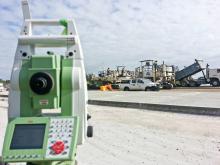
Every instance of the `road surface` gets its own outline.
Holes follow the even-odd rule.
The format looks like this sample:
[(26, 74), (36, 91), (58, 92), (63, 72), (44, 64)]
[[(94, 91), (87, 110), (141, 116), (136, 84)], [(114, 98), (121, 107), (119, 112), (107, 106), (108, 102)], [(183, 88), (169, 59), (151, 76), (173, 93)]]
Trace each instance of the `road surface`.
[(92, 139), (88, 139), (84, 145), (78, 148), (78, 159), (79, 165), (144, 165), (142, 164), (151, 165), (220, 165), (220, 117), (199, 116), (193, 115), (179, 114), (163, 112), (148, 111), (144, 111), (133, 109), (117, 108), (97, 106), (89, 106), (89, 110), (92, 116), (91, 122), (94, 126), (94, 136)]

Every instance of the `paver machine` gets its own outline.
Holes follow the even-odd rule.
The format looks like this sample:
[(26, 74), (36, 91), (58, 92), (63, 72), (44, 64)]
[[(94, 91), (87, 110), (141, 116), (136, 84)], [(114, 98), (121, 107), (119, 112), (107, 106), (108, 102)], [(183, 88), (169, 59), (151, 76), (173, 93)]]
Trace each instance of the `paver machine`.
[[(69, 19), (56, 20), (32, 19), (30, 15), (29, 8), (27, 0), (22, 0), (22, 6), (24, 18), (24, 22), (18, 39), (18, 43), (11, 75), (9, 99), (9, 105), (8, 114), (9, 122), (5, 134), (2, 157), (3, 162), (25, 162), (32, 165), (76, 165), (76, 150), (77, 146), (83, 143), (86, 136), (92, 137), (92, 126), (87, 126), (87, 93), (86, 78), (83, 59), (83, 55), (79, 38), (74, 21)], [(64, 28), (63, 32), (53, 35), (36, 35), (32, 33), (33, 29), (38, 26), (60, 26)], [(64, 55), (60, 55), (51, 53), (36, 53), (36, 49), (41, 48), (55, 48), (60, 47), (65, 49)]]

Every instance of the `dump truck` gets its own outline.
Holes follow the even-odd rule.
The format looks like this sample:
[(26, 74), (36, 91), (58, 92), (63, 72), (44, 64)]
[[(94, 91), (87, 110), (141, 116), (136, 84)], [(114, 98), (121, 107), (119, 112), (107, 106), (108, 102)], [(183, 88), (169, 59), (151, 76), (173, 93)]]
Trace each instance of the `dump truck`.
[(192, 65), (188, 66), (183, 69), (179, 71), (176, 71), (175, 74), (176, 86), (191, 87), (197, 87), (201, 85), (201, 83), (199, 83), (199, 81), (194, 80), (191, 76), (202, 71), (204, 77), (206, 77), (204, 72), (205, 68), (203, 67), (202, 66), (202, 60), (199, 60), (195, 59), (195, 61)]

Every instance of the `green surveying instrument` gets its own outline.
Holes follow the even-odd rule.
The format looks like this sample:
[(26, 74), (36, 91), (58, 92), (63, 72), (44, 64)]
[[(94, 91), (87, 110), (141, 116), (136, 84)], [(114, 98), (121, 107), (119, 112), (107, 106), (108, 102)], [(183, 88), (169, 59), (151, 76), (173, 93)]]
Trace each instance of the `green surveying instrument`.
[[(22, 8), (24, 17), (24, 21), (19, 38), (12, 71), (10, 84), (8, 116), (9, 122), (6, 131), (4, 142), (2, 157), (3, 162), (7, 163), (14, 162), (25, 162), (32, 165), (76, 165), (76, 147), (84, 142), (86, 136), (92, 137), (93, 131), (92, 126), (87, 125), (88, 116), (87, 111), (87, 94), (86, 79), (83, 59), (83, 55), (79, 39), (74, 22), (68, 19), (56, 20), (32, 19), (31, 17), (27, 0), (22, 0)], [(55, 35), (38, 35), (32, 34), (33, 29), (38, 26), (59, 26), (64, 28), (63, 32)], [(41, 47), (46, 48), (65, 48), (65, 55), (58, 55), (50, 52), (37, 54), (36, 49)]]

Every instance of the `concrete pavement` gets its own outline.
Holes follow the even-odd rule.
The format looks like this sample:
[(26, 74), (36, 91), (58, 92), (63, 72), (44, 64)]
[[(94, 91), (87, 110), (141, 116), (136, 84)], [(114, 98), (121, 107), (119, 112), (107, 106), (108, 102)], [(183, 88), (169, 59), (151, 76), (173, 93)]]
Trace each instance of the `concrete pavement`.
[[(217, 90), (217, 92), (205, 91), (205, 92), (201, 90), (187, 90), (183, 89), (177, 90), (173, 89), (175, 90), (162, 90), (158, 92), (132, 91), (89, 91), (89, 99), (92, 100), (116, 101), (127, 102), (143, 103), (156, 104), (176, 105), (183, 106), (188, 106), (205, 107), (220, 108), (220, 90)], [(214, 88), (213, 91), (215, 91)]]

